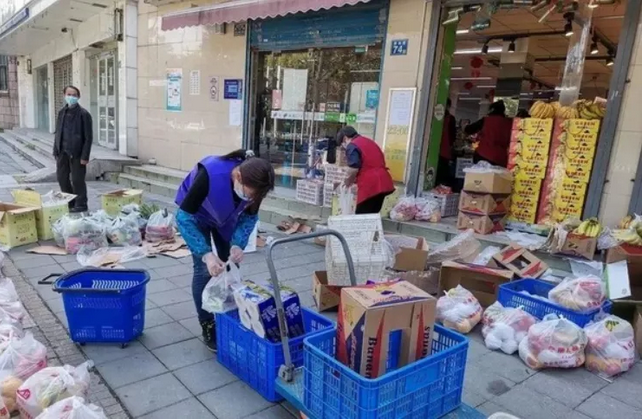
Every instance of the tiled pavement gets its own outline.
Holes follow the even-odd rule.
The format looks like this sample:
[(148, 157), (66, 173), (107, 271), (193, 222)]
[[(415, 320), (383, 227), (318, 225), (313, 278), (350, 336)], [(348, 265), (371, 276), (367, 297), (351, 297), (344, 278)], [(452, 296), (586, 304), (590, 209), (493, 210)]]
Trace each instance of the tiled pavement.
[[(148, 293), (145, 334), (123, 350), (114, 345), (88, 345), (82, 348), (86, 356), (93, 359), (102, 378), (120, 399), (123, 405), (132, 417), (151, 418), (293, 418), (286, 405), (269, 403), (217, 363), (200, 340), (200, 331), (191, 297), (190, 285), (192, 269), (190, 258), (175, 260), (163, 256), (129, 263), (127, 267), (147, 269), (152, 277), (147, 289)], [(522, 418), (559, 418), (625, 419), (641, 417), (641, 362), (628, 373), (609, 383), (583, 369), (535, 372), (528, 369), (517, 356), (510, 356), (487, 350), (482, 342), (479, 330), (471, 332), (464, 396), (464, 401), (485, 413), (504, 411)], [(288, 244), (274, 253), (281, 280), (297, 290), (305, 306), (312, 307), (311, 284), (312, 271), (323, 269), (324, 252), (320, 247), (306, 243)], [(32, 284), (49, 273), (70, 271), (79, 267), (72, 256), (36, 256), (27, 254), (22, 247), (9, 252), (16, 266)], [(263, 251), (247, 256), (241, 268), (245, 278), (259, 280), (268, 278)], [(62, 324), (66, 322), (60, 297), (47, 287), (36, 286), (40, 295)], [(94, 207), (98, 205), (96, 194), (116, 187), (105, 183), (93, 183), (91, 187), (91, 200)], [(6, 191), (0, 189), (0, 201), (5, 199)], [(40, 185), (39, 189), (45, 191), (48, 187)]]

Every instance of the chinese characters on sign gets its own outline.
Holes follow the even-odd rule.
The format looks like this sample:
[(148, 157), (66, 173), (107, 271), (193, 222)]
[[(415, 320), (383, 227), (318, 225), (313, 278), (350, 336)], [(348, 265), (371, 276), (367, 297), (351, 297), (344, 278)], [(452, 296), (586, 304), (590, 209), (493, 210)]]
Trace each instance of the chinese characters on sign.
[(407, 55), (408, 47), (408, 39), (400, 39), (396, 40), (392, 40), (391, 43), (391, 48), (390, 55), (395, 56), (403, 55)]
[(179, 112), (182, 110), (182, 69), (179, 68), (175, 69), (167, 69), (166, 74), (166, 111)]
[(384, 144), (384, 152), (386, 159), (387, 166), (394, 180), (398, 182), (403, 182), (405, 177), (406, 164), (410, 139), (412, 119), (414, 107), (416, 88), (394, 88), (389, 90), (388, 106)]
[(224, 79), (224, 99), (238, 100), (242, 99), (242, 79)]

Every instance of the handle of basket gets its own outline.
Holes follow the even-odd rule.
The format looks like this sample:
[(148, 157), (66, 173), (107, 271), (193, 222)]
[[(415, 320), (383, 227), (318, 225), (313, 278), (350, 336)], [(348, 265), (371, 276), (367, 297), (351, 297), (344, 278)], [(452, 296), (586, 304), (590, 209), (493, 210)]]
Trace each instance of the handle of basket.
[(62, 273), (51, 273), (38, 281), (38, 285), (53, 285), (54, 283), (54, 281), (48, 281), (52, 278), (56, 278), (56, 279), (63, 275)]

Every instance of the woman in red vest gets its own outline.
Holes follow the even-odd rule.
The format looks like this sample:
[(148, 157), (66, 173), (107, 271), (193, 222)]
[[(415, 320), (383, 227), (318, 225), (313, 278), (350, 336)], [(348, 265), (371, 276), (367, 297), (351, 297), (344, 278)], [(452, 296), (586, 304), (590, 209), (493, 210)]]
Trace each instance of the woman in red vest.
[(349, 175), (345, 181), (345, 185), (357, 184), (357, 199), (356, 214), (367, 214), (380, 212), (386, 196), (394, 192), (395, 188), (392, 178), (387, 169), (383, 152), (375, 141), (360, 135), (352, 126), (346, 126), (337, 133), (337, 142), (345, 146), (349, 170)]
[(512, 119), (505, 116), (505, 106), (503, 101), (498, 101), (493, 103), (490, 107), (488, 116), (476, 122), (465, 127), (465, 134), (472, 135), (478, 133), (480, 140), (474, 155), (474, 163), (483, 160), (497, 166), (506, 167), (507, 165), (512, 126)]

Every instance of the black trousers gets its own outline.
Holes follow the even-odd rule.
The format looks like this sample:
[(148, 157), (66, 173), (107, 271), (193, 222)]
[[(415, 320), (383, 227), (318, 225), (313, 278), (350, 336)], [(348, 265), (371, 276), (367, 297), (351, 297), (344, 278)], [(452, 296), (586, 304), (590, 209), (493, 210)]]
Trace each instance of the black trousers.
[(383, 193), (374, 196), (364, 201), (356, 206), (356, 214), (375, 214), (380, 212), (382, 208), (384, 200), (390, 193)]
[(56, 172), (59, 185), (62, 192), (77, 195), (76, 199), (70, 203), (70, 207), (86, 209), (88, 201), (87, 194), (87, 188), (85, 179), (86, 173), (86, 166), (80, 163), (80, 159), (71, 157), (67, 153), (62, 153), (56, 158), (57, 168)]

